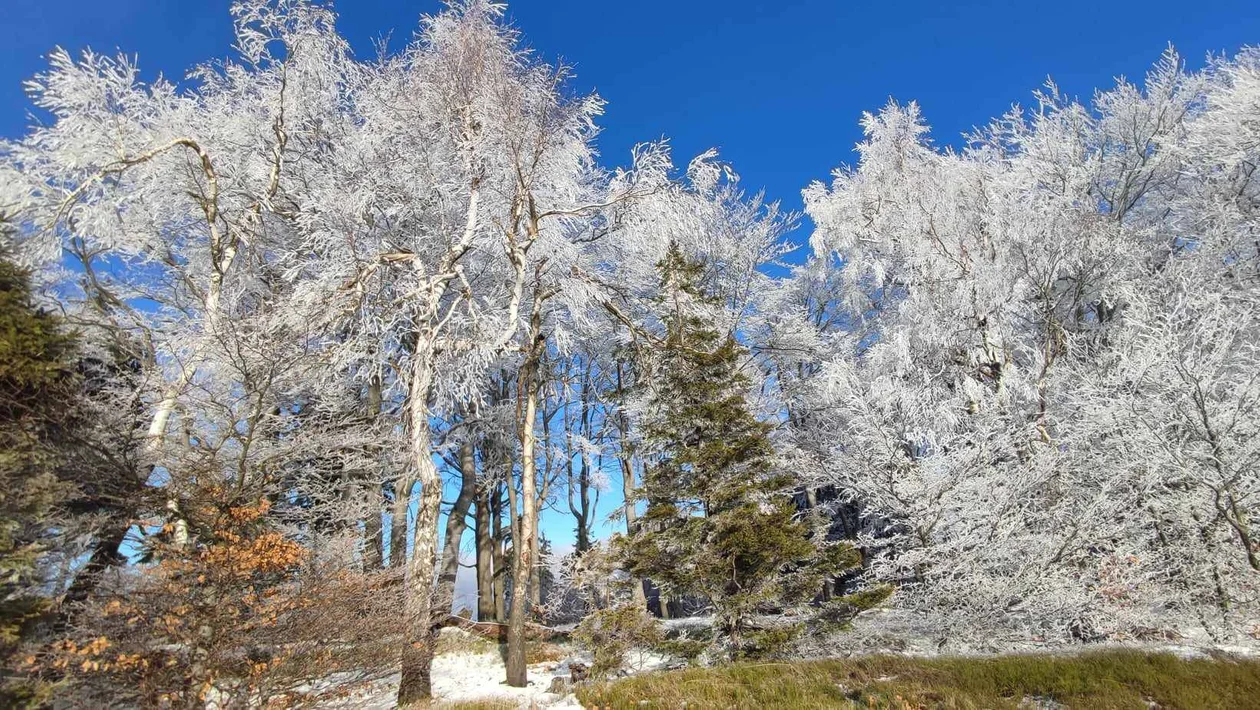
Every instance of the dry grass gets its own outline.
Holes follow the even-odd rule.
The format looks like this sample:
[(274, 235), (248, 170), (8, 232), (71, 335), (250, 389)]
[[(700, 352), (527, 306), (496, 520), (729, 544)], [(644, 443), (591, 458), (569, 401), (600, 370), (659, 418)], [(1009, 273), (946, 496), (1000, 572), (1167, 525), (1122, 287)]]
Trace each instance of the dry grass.
[(551, 662), (558, 662), (569, 656), (569, 652), (565, 647), (548, 642), (540, 641), (528, 641), (526, 645), (526, 664), (531, 664)]
[(1103, 651), (1068, 657), (1039, 655), (974, 658), (915, 659), (892, 656), (874, 656), (843, 660), (787, 663), (743, 664), (642, 675), (578, 689), (579, 699), (590, 708), (727, 708), (893, 708), (900, 710), (924, 708), (983, 709), (1038, 707), (1038, 701), (1051, 700), (1069, 707), (1090, 710), (1208, 709), (1237, 710), (1260, 707), (1260, 660), (1182, 660), (1167, 654), (1146, 654), (1128, 651)]
[(435, 649), (435, 655), (470, 654), (485, 654), (498, 653), (498, 643), (453, 627), (448, 627), (440, 631)]
[(503, 700), (484, 700), (480, 701), (470, 701), (443, 703), (439, 703), (431, 707), (435, 710), (518, 710), (519, 704), (511, 701)]
[[(502, 655), (505, 651), (498, 642), (449, 626), (440, 632), (434, 655), (475, 654), (495, 654)], [(532, 639), (526, 641), (526, 660), (528, 664), (560, 661), (568, 656), (569, 652), (565, 646), (547, 641)]]

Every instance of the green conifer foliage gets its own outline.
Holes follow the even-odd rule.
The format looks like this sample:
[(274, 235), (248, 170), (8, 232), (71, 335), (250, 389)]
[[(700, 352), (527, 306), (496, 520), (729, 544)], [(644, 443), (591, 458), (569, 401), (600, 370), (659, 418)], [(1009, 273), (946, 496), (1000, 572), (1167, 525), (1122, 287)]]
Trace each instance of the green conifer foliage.
[[(77, 386), (73, 368), (74, 338), (62, 330), (59, 319), (34, 307), (27, 272), (0, 256), (0, 664), (8, 669), (27, 625), (46, 610), (48, 601), (37, 593), (40, 582), (37, 564), (54, 505), (66, 496), (65, 485), (57, 477), (59, 433), (69, 419)], [(19, 706), (39, 702), (35, 687), (15, 682), (0, 683), (0, 704)]]
[(747, 353), (733, 334), (719, 332), (704, 312), (715, 303), (700, 285), (704, 265), (688, 259), (674, 246), (659, 266), (663, 282), (662, 322), (665, 334), (652, 358), (648, 414), (644, 423), (645, 438), (658, 459), (648, 468), (640, 493), (648, 505), (641, 527), (624, 545), (629, 573), (650, 579), (668, 593), (708, 598), (714, 609), (718, 646), (734, 658), (762, 654), (790, 638), (791, 629), (769, 629), (755, 621), (758, 615), (812, 602), (825, 577), (857, 564), (857, 553), (847, 545), (819, 547), (798, 517), (788, 490), (791, 480), (776, 469), (769, 424), (756, 419), (744, 397), (750, 381), (740, 370)]

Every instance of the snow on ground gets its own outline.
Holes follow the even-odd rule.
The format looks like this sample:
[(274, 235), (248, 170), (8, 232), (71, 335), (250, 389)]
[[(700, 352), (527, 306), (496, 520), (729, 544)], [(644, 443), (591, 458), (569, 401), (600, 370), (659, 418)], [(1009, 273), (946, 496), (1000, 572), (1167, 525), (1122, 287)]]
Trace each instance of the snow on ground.
[[(528, 685), (524, 689), (505, 685), (505, 668), (503, 658), (494, 647), (487, 644), (484, 650), (468, 650), (438, 655), (434, 660), (432, 670), (433, 693), (436, 707), (440, 708), (442, 703), (477, 701), (509, 701), (522, 708), (578, 709), (582, 707), (571, 693), (557, 694), (549, 692), (553, 678), (569, 679), (569, 662), (580, 661), (589, 664), (589, 659), (575, 655), (558, 662), (539, 663), (528, 666)], [(306, 691), (319, 699), (316, 707), (364, 710), (388, 710), (394, 708), (399, 675), (395, 673), (366, 683), (350, 684), (348, 678), (328, 677)], [(444, 629), (443, 634), (467, 634), (456, 629)]]
[[(433, 665), (433, 692), (436, 708), (445, 702), (490, 701), (510, 701), (522, 708), (553, 708), (557, 710), (582, 707), (571, 694), (561, 695), (547, 692), (555, 673), (550, 670), (555, 664), (537, 664), (529, 667), (529, 685), (524, 688), (510, 687), (503, 683), (505, 670), (501, 658), (496, 654), (453, 654), (436, 658)], [(391, 710), (395, 705), (399, 675), (393, 674), (368, 684), (354, 688), (339, 697), (319, 702), (317, 707), (330, 708), (354, 708), (358, 710)], [(563, 675), (567, 678), (567, 665)]]
[[(531, 679), (527, 688), (514, 688), (503, 684), (504, 668), (496, 657), (463, 654), (435, 659), (433, 672), (435, 706), (440, 708), (442, 703), (477, 701), (512, 701), (522, 708), (553, 708), (557, 710), (582, 707), (572, 695), (560, 695), (546, 692), (552, 677), (543, 666), (530, 666)], [(399, 674), (392, 675), (317, 702), (317, 707), (365, 710), (389, 710), (396, 707), (396, 697)]]
[[(628, 675), (675, 668), (685, 666), (685, 662), (680, 665), (679, 659), (644, 649), (633, 649), (627, 655), (625, 659), (623, 674)], [(589, 661), (583, 660), (583, 662), (589, 665)]]
[[(443, 629), (444, 637), (467, 649), (440, 654), (434, 660), (432, 670), (433, 693), (437, 709), (444, 703), (479, 701), (509, 701), (521, 708), (548, 708), (554, 710), (579, 710), (583, 707), (571, 693), (551, 693), (553, 678), (570, 679), (570, 663), (581, 663), (589, 667), (593, 660), (588, 653), (574, 652), (559, 661), (531, 664), (528, 668), (529, 685), (522, 689), (504, 684), (505, 669), (502, 657), (493, 645), (479, 641), (459, 629)], [(299, 690), (315, 702), (316, 707), (363, 710), (390, 710), (394, 708), (399, 674), (364, 681), (349, 674), (336, 674)], [(666, 668), (671, 658), (647, 650), (633, 650), (626, 657), (626, 673), (639, 673)]]

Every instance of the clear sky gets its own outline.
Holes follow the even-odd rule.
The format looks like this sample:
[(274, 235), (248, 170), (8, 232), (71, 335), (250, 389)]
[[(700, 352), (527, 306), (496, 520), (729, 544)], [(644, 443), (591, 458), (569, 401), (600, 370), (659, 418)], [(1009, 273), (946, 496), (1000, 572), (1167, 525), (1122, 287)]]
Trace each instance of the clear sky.
[[(1260, 0), (1062, 0), (1047, 2), (765, 0), (518, 0), (509, 5), (509, 18), (548, 61), (563, 59), (576, 67), (578, 90), (596, 89), (608, 102), (600, 148), (609, 165), (626, 162), (633, 143), (669, 136), (679, 163), (710, 147), (717, 147), (752, 189), (762, 188), (791, 209), (800, 209), (800, 189), (853, 158), (861, 111), (878, 109), (890, 98), (919, 101), (938, 142), (956, 142), (960, 133), (1024, 101), (1051, 75), (1068, 94), (1086, 96), (1121, 75), (1140, 78), (1170, 41), (1198, 69), (1208, 52), (1232, 54), (1245, 44), (1260, 44)], [(19, 137), (31, 120), (21, 83), (45, 66), (42, 57), (54, 46), (136, 54), (146, 77), (180, 78), (194, 62), (227, 54), (232, 39), (228, 0), (0, 0), (0, 137)], [(412, 33), (421, 14), (438, 10), (438, 0), (346, 0), (338, 4), (341, 29), (361, 56), (372, 56), (374, 39), (392, 32), (394, 48)], [(562, 545), (572, 539), (571, 524), (558, 514), (549, 514), (544, 529)], [(619, 495), (601, 499), (601, 516), (619, 503)], [(810, 229), (807, 222), (794, 237), (803, 242)]]
[[(790, 208), (800, 208), (800, 189), (853, 157), (860, 112), (879, 108), (890, 98), (919, 101), (938, 141), (956, 141), (959, 134), (1031, 96), (1049, 74), (1070, 94), (1086, 96), (1118, 75), (1140, 77), (1170, 41), (1197, 68), (1208, 51), (1233, 53), (1246, 44), (1260, 44), (1260, 0), (1061, 0), (1048, 2), (779, 0), (518, 0), (509, 4), (509, 18), (548, 60), (562, 59), (576, 67), (578, 89), (595, 89), (609, 102), (600, 147), (607, 163), (624, 163), (634, 142), (670, 136), (679, 164), (708, 147), (717, 147), (753, 190), (762, 187)], [(20, 84), (45, 66), (42, 58), (54, 45), (138, 54), (144, 74), (179, 78), (195, 62), (227, 53), (231, 40), (229, 0), (0, 0), (0, 137), (17, 137), (29, 123), (28, 105)], [(438, 0), (346, 0), (337, 4), (341, 29), (362, 56), (371, 55), (373, 39), (392, 32), (395, 48), (410, 35), (420, 14), (438, 10)]]

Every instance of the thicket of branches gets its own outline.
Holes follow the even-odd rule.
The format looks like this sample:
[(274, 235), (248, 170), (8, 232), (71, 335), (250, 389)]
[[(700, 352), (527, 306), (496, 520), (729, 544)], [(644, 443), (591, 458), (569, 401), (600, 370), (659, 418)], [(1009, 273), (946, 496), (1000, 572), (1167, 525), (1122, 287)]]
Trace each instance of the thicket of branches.
[[(1064, 641), (1173, 636), (1203, 629), (1221, 640), (1257, 634), (1260, 570), (1258, 445), (1260, 346), (1260, 53), (1249, 50), (1190, 74), (1170, 49), (1140, 87), (1124, 82), (1082, 104), (1047, 86), (1030, 110), (1017, 107), (954, 150), (935, 149), (914, 103), (866, 115), (859, 163), (805, 189), (813, 255), (774, 278), (798, 217), (741, 190), (737, 175), (709, 151), (676, 170), (666, 143), (638, 145), (626, 168), (606, 169), (595, 157), (600, 98), (573, 94), (566, 72), (525, 51), (496, 3), (468, 0), (426, 19), (406, 49), (368, 61), (354, 59), (328, 8), (298, 0), (240, 0), (232, 57), (193, 69), (190, 89), (142, 81), (130, 59), (58, 51), (28, 89), (48, 120), (0, 149), (4, 324), (0, 475), (11, 494), (0, 505), (1, 647), (14, 693), (182, 705), (263, 701), (335, 671), (401, 667), (400, 703), (428, 697), (435, 632), (450, 610), (464, 539), (470, 539), (479, 618), (505, 624), (508, 682), (526, 683), (524, 641), (531, 621), (716, 613), (716, 647), (740, 656), (791, 635), (765, 618), (838, 621), (894, 592), (887, 603), (918, 611), (942, 639), (997, 633)], [(550, 565), (538, 527), (541, 514), (572, 517), (576, 546), (563, 566)], [(609, 548), (595, 540), (613, 482), (625, 539)]]

